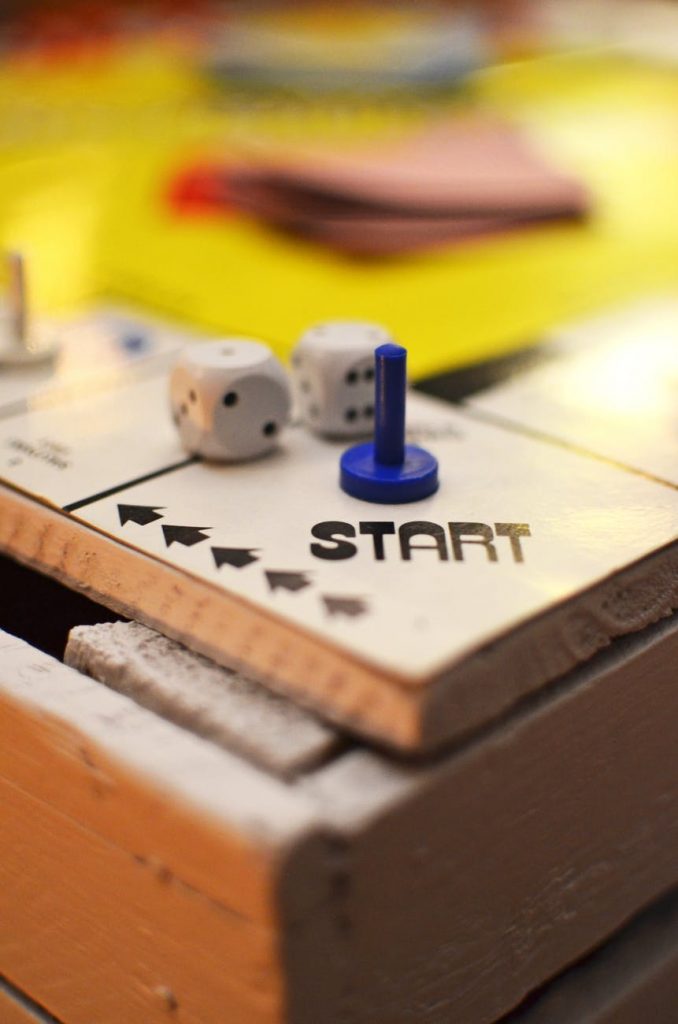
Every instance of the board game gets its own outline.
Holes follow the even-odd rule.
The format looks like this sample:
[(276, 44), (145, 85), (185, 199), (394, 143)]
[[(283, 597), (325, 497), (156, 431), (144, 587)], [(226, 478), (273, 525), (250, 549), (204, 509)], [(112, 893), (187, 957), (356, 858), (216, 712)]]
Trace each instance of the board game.
[[(0, 565), (0, 801), (0, 1020), (23, 1022), (319, 1024), (488, 1024), (599, 1024), (606, 1019), (675, 1024), (678, 978), (678, 686), (678, 441), (677, 12), (664, 3), (477, 4), (472, 12), (436, 2), (419, 11), (376, 3), (236, 6), (215, 0), (67, 3), (0, 12)], [(394, 478), (406, 485), (397, 504), (384, 500)]]
[(21, 399), (10, 398), (7, 377), (0, 377), (0, 469), (2, 476), (0, 541), (4, 549), (228, 665), (238, 666), (349, 728), (405, 750), (427, 750), (476, 729), (583, 661), (613, 638), (642, 628), (672, 611), (678, 599), (678, 474), (675, 461), (678, 377), (678, 299), (660, 298), (556, 331), (534, 352), (528, 367), (465, 393), (444, 380), (427, 384), (455, 398), (454, 403), (412, 392), (408, 404), (408, 437), (432, 450), (440, 464), (441, 489), (431, 497), (409, 505), (375, 505), (347, 496), (338, 487), (338, 463), (345, 444), (319, 439), (294, 422), (273, 455), (241, 464), (211, 464), (184, 453), (168, 413), (168, 369), (178, 348), (201, 338), (133, 313), (101, 309), (59, 328), (67, 342), (59, 358), (78, 369), (35, 382), (26, 369)]

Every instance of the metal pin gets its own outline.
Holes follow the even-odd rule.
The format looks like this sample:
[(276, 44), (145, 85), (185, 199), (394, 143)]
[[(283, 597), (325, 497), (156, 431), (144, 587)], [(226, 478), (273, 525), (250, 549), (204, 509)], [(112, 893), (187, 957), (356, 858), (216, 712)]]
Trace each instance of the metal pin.
[(7, 297), (9, 334), (13, 345), (18, 348), (29, 349), (27, 327), (26, 285), (25, 262), (22, 253), (11, 251), (7, 253), (8, 286)]
[(52, 357), (56, 349), (56, 341), (37, 334), (30, 326), (28, 312), (25, 258), (22, 253), (12, 250), (5, 253), (5, 261), (7, 282), (4, 306), (0, 313), (0, 365), (16, 366), (44, 361)]

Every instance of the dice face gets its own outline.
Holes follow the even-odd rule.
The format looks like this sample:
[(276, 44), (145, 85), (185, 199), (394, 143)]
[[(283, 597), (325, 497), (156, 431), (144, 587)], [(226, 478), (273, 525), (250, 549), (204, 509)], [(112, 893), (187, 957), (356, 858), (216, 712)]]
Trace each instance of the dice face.
[(295, 400), (298, 412), (306, 426), (315, 432), (329, 436), (350, 437), (370, 434), (373, 430), (374, 412), (374, 349), (380, 345), (393, 340), (387, 330), (379, 325), (357, 321), (332, 321), (311, 327), (301, 338), (292, 355), (292, 375)]
[(281, 365), (266, 345), (243, 338), (227, 338), (220, 341), (191, 345), (181, 353), (172, 371), (170, 382), (170, 399), (172, 415), (184, 448), (190, 453), (216, 460), (231, 461), (250, 459), (264, 454), (276, 446), (280, 432), (289, 419), (290, 393), (287, 378)]

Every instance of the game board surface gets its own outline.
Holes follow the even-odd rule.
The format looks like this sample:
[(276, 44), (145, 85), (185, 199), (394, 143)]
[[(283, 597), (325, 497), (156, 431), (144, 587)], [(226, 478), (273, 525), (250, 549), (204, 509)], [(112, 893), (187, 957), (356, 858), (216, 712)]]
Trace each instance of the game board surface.
[[(409, 404), (409, 437), (429, 447), (440, 460), (442, 486), (435, 496), (409, 506), (372, 505), (346, 496), (338, 487), (338, 458), (344, 446), (316, 438), (293, 424), (275, 455), (240, 465), (209, 464), (184, 455), (167, 409), (167, 368), (172, 350), (188, 336), (155, 328), (155, 354), (138, 361), (138, 352), (101, 361), (97, 377), (81, 379), (78, 389), (47, 388), (22, 411), (13, 402), (0, 409), (0, 464), (5, 483), (127, 547), (267, 613), (299, 635), (310, 635), (343, 656), (391, 677), (401, 686), (422, 688), (504, 636), (579, 597), (629, 566), (674, 544), (678, 530), (678, 478), (672, 461), (678, 364), (678, 302), (661, 299), (554, 334), (536, 365), (454, 406), (414, 393)], [(116, 324), (109, 310), (99, 325)], [(613, 367), (619, 387), (609, 387)], [(138, 337), (152, 337), (142, 323)]]

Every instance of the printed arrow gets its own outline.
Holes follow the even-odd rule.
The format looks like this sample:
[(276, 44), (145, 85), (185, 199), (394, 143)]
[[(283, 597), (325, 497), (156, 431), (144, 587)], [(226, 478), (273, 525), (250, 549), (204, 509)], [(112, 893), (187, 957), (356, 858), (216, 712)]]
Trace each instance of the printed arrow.
[(173, 525), (163, 525), (162, 529), (165, 541), (167, 547), (176, 542), (189, 547), (208, 539), (207, 534), (202, 531), (211, 529), (211, 527), (197, 527)]
[(310, 585), (311, 581), (307, 578), (307, 574), (303, 572), (269, 571), (265, 571), (266, 578), (271, 591), (281, 588), (293, 592), (298, 591)]
[(236, 548), (210, 547), (217, 569), (226, 564), (238, 569), (245, 567), (254, 562), (258, 561), (258, 557), (253, 552), (260, 549)]
[(163, 517), (158, 510), (161, 507), (138, 505), (117, 504), (117, 507), (121, 526), (123, 526), (129, 521), (133, 522), (139, 525), (147, 525)]
[(368, 609), (367, 603), (361, 598), (350, 598), (327, 596), (322, 595), (322, 600), (328, 615), (332, 616), (339, 615), (344, 615), (348, 617), (356, 617), (367, 613)]

